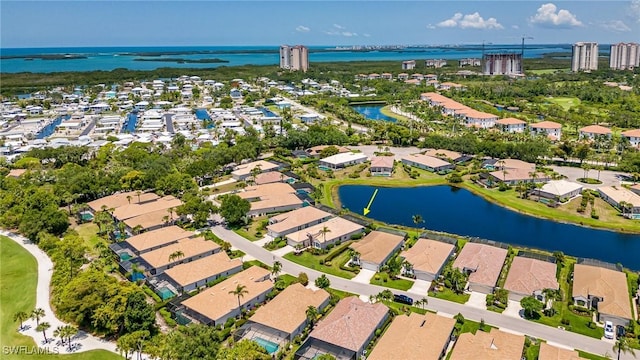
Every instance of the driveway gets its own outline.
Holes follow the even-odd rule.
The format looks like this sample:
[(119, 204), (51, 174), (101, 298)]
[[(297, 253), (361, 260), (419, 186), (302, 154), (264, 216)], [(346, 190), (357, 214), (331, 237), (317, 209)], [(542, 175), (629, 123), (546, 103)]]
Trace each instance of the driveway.
[(465, 306), (466, 305), (480, 309), (486, 309), (486, 294), (484, 294), (477, 292), (471, 292), (470, 299), (466, 302)]
[[(414, 147), (389, 147), (389, 151), (394, 154), (394, 160), (400, 161), (402, 157), (419, 152), (421, 149)], [(364, 154), (369, 158), (373, 157), (375, 152), (379, 152), (380, 150), (378, 146), (372, 145), (363, 145), (359, 146), (350, 146), (349, 148), (361, 151)]]
[(503, 315), (519, 318), (521, 318), (524, 310), (522, 308), (520, 304), (520, 302), (516, 301), (509, 300), (507, 308), (504, 310)]
[[(620, 181), (619, 176), (626, 174), (622, 172), (604, 170), (600, 172), (599, 178), (602, 184), (598, 185), (592, 185), (580, 183), (576, 180), (585, 176), (585, 172), (582, 168), (558, 166), (551, 166), (552, 169), (558, 173), (567, 177), (567, 180), (579, 183), (586, 188), (595, 189), (602, 186), (620, 186)], [(588, 172), (588, 177), (598, 179), (598, 171), (593, 169)]]
[(408, 291), (408, 292), (413, 294), (417, 294), (423, 297), (427, 296), (429, 288), (431, 287), (431, 283), (430, 281), (420, 280), (415, 280), (414, 284), (413, 285)]
[(375, 271), (365, 269), (361, 269), (359, 273), (353, 278), (350, 280), (357, 282), (365, 284), (369, 284), (371, 279), (375, 274)]

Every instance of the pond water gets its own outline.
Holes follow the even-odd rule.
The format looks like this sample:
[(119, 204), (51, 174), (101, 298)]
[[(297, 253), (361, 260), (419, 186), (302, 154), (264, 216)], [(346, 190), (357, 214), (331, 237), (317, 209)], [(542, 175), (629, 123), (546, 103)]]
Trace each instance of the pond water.
[(385, 106), (381, 105), (363, 105), (359, 106), (352, 106), (353, 109), (359, 113), (365, 116), (365, 118), (372, 120), (381, 120), (385, 121), (396, 122), (397, 119), (386, 115), (381, 112), (381, 109)]
[[(372, 204), (368, 217), (387, 223), (415, 227), (424, 227), (428, 229), (467, 236), (483, 238), (516, 245), (553, 251), (560, 251), (573, 256), (591, 258), (612, 263), (621, 263), (625, 266), (640, 271), (640, 235), (619, 233), (556, 222), (518, 213), (494, 204), (467, 190), (446, 186), (431, 186), (410, 188), (380, 188)], [(370, 200), (376, 187), (357, 185), (346, 185), (339, 188), (339, 198), (344, 207), (360, 214)], [(412, 220), (412, 215), (421, 215), (425, 222), (416, 226)]]

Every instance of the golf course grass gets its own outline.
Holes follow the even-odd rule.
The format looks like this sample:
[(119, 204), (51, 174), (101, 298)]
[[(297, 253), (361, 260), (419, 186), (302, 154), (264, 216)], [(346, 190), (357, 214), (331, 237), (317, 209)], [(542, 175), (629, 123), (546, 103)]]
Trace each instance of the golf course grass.
[[(3, 350), (0, 358), (8, 360), (27, 358), (33, 360), (52, 359), (52, 355), (38, 354), (33, 354), (36, 345), (32, 338), (22, 335), (17, 332), (19, 324), (13, 321), (13, 317), (16, 312), (21, 311), (28, 313), (35, 307), (35, 298), (37, 279), (37, 263), (34, 257), (14, 241), (4, 236), (0, 236), (0, 344)], [(97, 350), (67, 355), (60, 355), (55, 358), (75, 360), (113, 360), (123, 358), (116, 354), (102, 350)], [(9, 348), (17, 346), (24, 346), (22, 354), (8, 354)], [(48, 333), (50, 337), (54, 329), (50, 329)]]

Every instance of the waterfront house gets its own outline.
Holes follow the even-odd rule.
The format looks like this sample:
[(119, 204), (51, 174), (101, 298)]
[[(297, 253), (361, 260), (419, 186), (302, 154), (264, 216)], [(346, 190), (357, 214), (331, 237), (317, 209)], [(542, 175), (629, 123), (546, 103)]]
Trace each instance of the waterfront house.
[(177, 226), (169, 226), (161, 229), (145, 232), (131, 237), (120, 243), (122, 247), (130, 249), (136, 256), (177, 242), (182, 239), (192, 237), (195, 233), (183, 229)]
[(316, 325), (315, 329), (310, 333), (308, 338), (295, 354), (295, 359), (311, 360), (322, 354), (328, 354), (337, 359), (359, 359), (365, 355), (364, 351), (369, 343), (373, 338), (377, 329), (381, 328), (389, 316), (388, 308), (382, 303), (370, 304), (361, 300), (355, 296), (342, 299), (328, 315)]
[(553, 141), (557, 141), (561, 140), (561, 131), (562, 125), (558, 123), (551, 121), (541, 121), (543, 122), (533, 123), (529, 125), (531, 133), (535, 135), (539, 135), (540, 134), (548, 138)]
[(510, 117), (509, 118), (505, 118), (495, 121), (496, 125), (504, 132), (513, 133), (521, 133), (525, 131), (526, 123), (525, 121)]
[(364, 231), (364, 227), (358, 224), (339, 217), (336, 217), (329, 220), (295, 232), (286, 235), (288, 245), (295, 247), (312, 247), (324, 249), (329, 245), (350, 240), (351, 236), (358, 234)]
[(450, 360), (468, 360), (489, 359), (512, 360), (521, 360), (525, 341), (524, 335), (517, 335), (509, 333), (496, 329), (492, 329), (488, 332), (478, 331), (475, 333), (464, 333), (459, 336), (453, 348), (451, 355)]
[[(170, 268), (179, 264), (186, 263), (208, 256), (220, 251), (220, 246), (212, 241), (208, 241), (203, 238), (186, 238), (160, 248), (141, 254), (138, 260), (151, 275), (158, 275)], [(180, 256), (175, 256), (175, 254), (180, 254)]]
[(190, 292), (196, 289), (204, 287), (209, 283), (223, 277), (229, 276), (242, 271), (242, 260), (238, 258), (230, 259), (224, 250), (216, 253), (190, 262), (177, 265), (165, 271), (160, 277), (171, 284), (180, 293)]
[(507, 250), (505, 249), (483, 244), (475, 243), (467, 243), (460, 252), (453, 264), (453, 267), (469, 274), (469, 286), (470, 290), (486, 294), (492, 294), (507, 255)]
[(381, 231), (372, 231), (362, 239), (351, 244), (350, 248), (360, 254), (356, 256), (358, 262), (362, 269), (374, 271), (379, 271), (382, 266), (404, 245), (404, 236), (389, 233)]
[(629, 322), (633, 317), (626, 274), (623, 272), (591, 265), (577, 264), (574, 267), (572, 294), (574, 305), (597, 310), (598, 314), (598, 321), (603, 322), (610, 321), (617, 325), (627, 326)]
[(251, 203), (251, 208), (247, 215), (253, 217), (260, 216), (272, 213), (289, 211), (303, 207), (303, 201), (297, 195), (296, 190), (286, 183), (279, 182), (275, 183), (271, 183), (246, 187), (242, 192), (236, 194)]
[(412, 154), (401, 157), (401, 162), (406, 165), (429, 171), (434, 172), (446, 171), (454, 168), (455, 165), (435, 157), (422, 154)]
[(611, 138), (611, 129), (598, 125), (590, 125), (579, 129), (579, 134), (581, 139), (593, 140), (598, 137), (605, 137), (609, 139)]
[(281, 237), (294, 232), (299, 231), (331, 219), (334, 215), (311, 206), (307, 206), (298, 209), (271, 217), (267, 229), (268, 234), (274, 238)]
[(324, 158), (320, 160), (319, 165), (326, 168), (335, 170), (340, 169), (359, 164), (366, 162), (368, 159), (366, 155), (362, 153), (347, 152), (349, 153), (341, 153)]
[(544, 289), (559, 290), (559, 284), (556, 278), (556, 273), (557, 267), (555, 263), (520, 256), (516, 256), (513, 260), (503, 288), (509, 291), (509, 299), (515, 301), (519, 301), (523, 298), (529, 296), (533, 296), (541, 301), (545, 302)]
[(633, 219), (640, 219), (640, 195), (637, 194), (623, 187), (607, 186), (597, 188), (601, 198), (616, 208), (622, 211), (623, 216)]
[(553, 346), (543, 341), (540, 344), (540, 348), (538, 358), (538, 360), (577, 360), (584, 359), (579, 356), (578, 351), (574, 350), (564, 349)]
[(634, 130), (630, 130), (623, 132), (622, 131), (622, 136), (627, 138), (629, 142), (629, 144), (633, 147), (638, 147), (640, 144), (640, 129), (632, 129)]
[(535, 192), (538, 196), (550, 199), (560, 202), (564, 200), (566, 201), (575, 197), (581, 194), (583, 189), (583, 186), (579, 184), (565, 180), (553, 180), (548, 182)]
[(239, 165), (234, 168), (234, 171), (231, 172), (232, 177), (236, 180), (244, 180), (252, 175), (253, 171), (260, 173), (272, 171), (276, 171), (280, 169), (280, 165), (268, 161), (262, 160), (251, 162)]
[(299, 283), (294, 283), (283, 290), (272, 300), (257, 309), (254, 315), (249, 318), (246, 324), (236, 331), (234, 338), (239, 339), (255, 340), (256, 337), (271, 341), (280, 346), (293, 341), (296, 336), (303, 332), (308, 323), (307, 308), (313, 306), (320, 313), (329, 305), (330, 297), (329, 293), (322, 289), (315, 290), (306, 288)]
[(368, 356), (367, 360), (385, 360), (392, 359), (415, 360), (439, 360), (443, 358), (451, 340), (456, 320), (429, 312), (424, 315), (412, 312), (407, 316), (396, 316)]
[(391, 176), (393, 171), (394, 163), (394, 156), (374, 156), (371, 160), (370, 168), (370, 172), (372, 176)]
[(550, 177), (546, 174), (542, 172), (531, 172), (525, 169), (506, 169), (504, 170), (499, 170), (491, 172), (487, 174), (483, 174), (482, 176), (487, 178), (490, 182), (494, 183), (503, 182), (511, 186), (516, 185), (519, 183), (526, 183), (530, 182), (535, 183), (543, 183), (549, 181)]
[(456, 112), (456, 116), (462, 118), (463, 122), (466, 127), (485, 129), (491, 128), (495, 126), (495, 122), (498, 120), (498, 116), (493, 114), (488, 113), (475, 110), (476, 109), (467, 108)]
[[(273, 284), (270, 280), (270, 271), (257, 266), (253, 266), (234, 275), (218, 284), (204, 290), (198, 294), (182, 302), (186, 313), (200, 322), (208, 325), (215, 326), (224, 324), (227, 319), (236, 317), (240, 314), (242, 309), (250, 310), (252, 308), (266, 300), (266, 296), (273, 288)], [(246, 291), (245, 295), (239, 298), (231, 293), (240, 285), (244, 286)], [(238, 306), (238, 298), (240, 301), (240, 309)]]
[(455, 245), (428, 239), (421, 238), (409, 249), (404, 251), (399, 255), (412, 265), (412, 271), (417, 280), (431, 281), (435, 280), (441, 273), (448, 260), (453, 254), (455, 250)]

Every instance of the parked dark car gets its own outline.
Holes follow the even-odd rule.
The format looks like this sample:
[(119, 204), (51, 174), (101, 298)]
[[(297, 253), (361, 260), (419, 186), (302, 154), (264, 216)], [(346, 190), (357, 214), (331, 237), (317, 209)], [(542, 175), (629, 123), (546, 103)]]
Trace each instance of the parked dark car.
[(618, 339), (624, 337), (625, 335), (626, 330), (623, 326), (619, 325), (617, 325), (616, 328), (616, 335)]
[(395, 294), (394, 297), (394, 301), (397, 302), (409, 305), (413, 305), (413, 300), (412, 298), (405, 295), (397, 294)]

